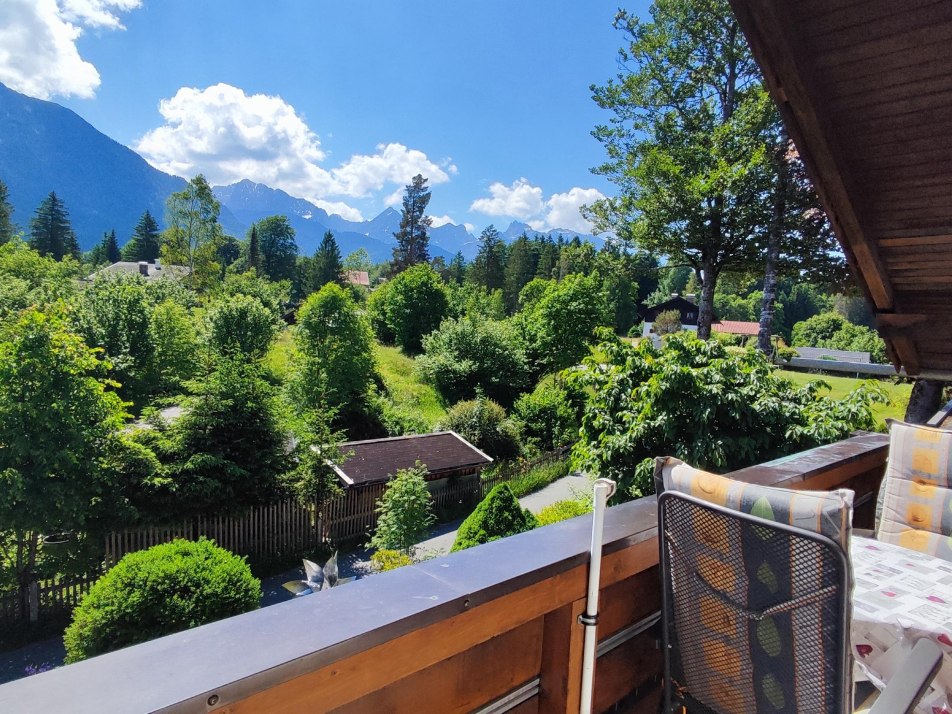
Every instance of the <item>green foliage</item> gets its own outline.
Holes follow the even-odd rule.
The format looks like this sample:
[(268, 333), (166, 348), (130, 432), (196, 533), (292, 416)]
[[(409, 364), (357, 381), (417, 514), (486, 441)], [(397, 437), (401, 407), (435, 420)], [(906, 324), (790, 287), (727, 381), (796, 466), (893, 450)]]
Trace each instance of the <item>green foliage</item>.
[(571, 391), (571, 386), (562, 381), (545, 380), (537, 385), (533, 392), (522, 396), (514, 403), (512, 418), (518, 427), (524, 446), (531, 451), (548, 451), (572, 443), (577, 439), (580, 422), (579, 407), (585, 396), (575, 391)]
[(578, 363), (588, 352), (596, 327), (610, 323), (598, 278), (594, 276), (570, 275), (560, 282), (540, 283), (535, 279), (523, 289), (520, 299), (524, 307), (517, 320), (525, 340), (530, 364), (537, 375), (561, 370)]
[(0, 569), (15, 573), (23, 597), (36, 565), (40, 540), (43, 533), (90, 530), (106, 514), (117, 518), (126, 504), (121, 500), (115, 471), (109, 467), (109, 461), (121, 447), (118, 435), (126, 417), (121, 400), (103, 379), (108, 365), (73, 332), (61, 317), (31, 309), (21, 314), (8, 340), (0, 343), (0, 530), (1, 538), (11, 541), (13, 548), (0, 550)]
[(218, 221), (220, 206), (204, 176), (199, 174), (190, 181), (182, 191), (171, 193), (166, 202), (166, 222), (168, 227), (163, 235), (161, 250), (163, 260), (167, 263), (187, 266), (191, 271), (186, 282), (195, 289), (207, 289), (217, 282), (220, 272), (218, 250), (225, 239)]
[(172, 300), (165, 300), (153, 308), (151, 319), (151, 330), (154, 349), (154, 364), (157, 389), (167, 392), (179, 392), (187, 380), (195, 376), (199, 367), (199, 340), (195, 322), (189, 311), (179, 303)]
[(479, 244), (479, 250), (469, 270), (470, 278), (476, 283), (483, 286), (490, 292), (503, 288), (505, 277), (504, 273), (506, 260), (506, 246), (499, 233), (493, 225), (489, 225), (481, 233), (478, 240)]
[(490, 292), (483, 286), (470, 283), (458, 284), (454, 282), (446, 286), (449, 304), (448, 315), (455, 318), (470, 317), (478, 319), (501, 320), (505, 318), (506, 312), (502, 291), (498, 290)]
[(446, 290), (436, 272), (427, 264), (419, 264), (405, 270), (395, 277), (381, 294), (380, 289), (373, 294), (367, 309), (379, 313), (382, 301), (386, 324), (393, 336), (395, 341), (406, 353), (419, 353), (423, 337), (438, 327), (447, 313), (448, 301)]
[(196, 542), (179, 539), (125, 556), (93, 586), (74, 612), (73, 619), (64, 636), (68, 664), (97, 655), (256, 609), (261, 595), (261, 585), (243, 559), (203, 538)]
[(340, 283), (342, 279), (343, 269), (340, 250), (332, 232), (326, 231), (313, 259), (313, 279), (310, 286), (312, 290), (318, 290), (328, 283)]
[(451, 552), (459, 551), (530, 530), (537, 526), (536, 518), (532, 513), (520, 506), (508, 483), (502, 483), (493, 488), (470, 515), (463, 522), (458, 530)]
[(402, 212), (399, 232), (393, 234), (398, 244), (393, 250), (393, 265), (396, 273), (415, 265), (428, 263), (429, 259), (428, 245), (429, 241), (428, 231), (432, 222), (431, 218), (425, 215), (428, 204), (432, 194), (427, 186), (427, 179), (418, 174), (412, 178), (411, 183), (406, 186), (402, 204)]
[(817, 393), (823, 384), (817, 382), (798, 387), (777, 375), (765, 355), (752, 349), (735, 355), (716, 341), (702, 341), (688, 333), (670, 336), (663, 350), (655, 350), (647, 339), (636, 347), (610, 338), (598, 347), (602, 360), (588, 359), (572, 378), (592, 393), (582, 418), (581, 437), (572, 453), (577, 469), (616, 480), (632, 497), (650, 493), (650, 468), (643, 465), (644, 460), (661, 455), (674, 455), (698, 467), (721, 471), (736, 469), (848, 437), (850, 431), (873, 427), (872, 403), (886, 399), (879, 388), (868, 384), (839, 400), (827, 399)]
[(425, 479), (426, 467), (418, 463), (416, 467), (398, 471), (395, 477), (389, 482), (382, 498), (377, 504), (378, 522), (376, 530), (369, 543), (370, 547), (385, 550), (396, 550), (408, 555), (412, 555), (415, 544), (422, 540), (435, 520), (432, 511), (432, 499), (427, 488)]
[(19, 312), (31, 306), (44, 306), (61, 299), (69, 299), (75, 291), (74, 282), (78, 274), (79, 264), (71, 258), (58, 261), (51, 257), (41, 255), (15, 236), (14, 238), (0, 246), (0, 323), (15, 318)]
[(792, 345), (841, 350), (870, 352), (872, 361), (878, 363), (887, 363), (885, 344), (875, 331), (863, 326), (853, 324), (837, 312), (830, 311), (816, 315), (793, 326)]
[(160, 256), (160, 232), (158, 224), (147, 209), (137, 223), (135, 227), (131, 238), (122, 249), (122, 260), (135, 262), (142, 261), (152, 261)]
[(413, 563), (412, 558), (407, 554), (398, 550), (386, 549), (378, 550), (371, 556), (371, 563), (375, 570), (379, 572), (385, 572), (409, 565)]
[(288, 221), (287, 216), (270, 216), (258, 221), (255, 225), (256, 234), (260, 247), (260, 272), (266, 277), (273, 281), (291, 281), (294, 277), (298, 249), (295, 239), (295, 231)]
[(528, 366), (519, 334), (509, 322), (463, 318), (445, 320), (438, 329), (423, 338), (424, 354), (417, 358), (416, 367), (423, 379), (433, 385), (448, 404), (475, 397), (480, 388), (491, 398), (504, 403), (511, 403), (518, 393), (528, 382)]
[(12, 219), (13, 208), (9, 202), (8, 197), (8, 188), (4, 182), (0, 179), (0, 245), (5, 244), (13, 239), (16, 231)]
[(654, 333), (660, 335), (666, 335), (681, 332), (682, 326), (679, 310), (669, 310), (663, 311), (656, 316), (652, 326)]
[(65, 257), (79, 258), (79, 246), (78, 241), (70, 225), (68, 211), (60, 198), (52, 191), (41, 203), (37, 209), (30, 225), (30, 246), (41, 255), (51, 257), (56, 260), (61, 260)]
[(281, 319), (290, 298), (290, 283), (286, 281), (275, 282), (262, 277), (251, 270), (238, 273), (228, 273), (224, 280), (218, 288), (217, 295), (227, 297), (238, 295), (244, 295), (257, 298), (271, 313), (275, 322)]
[(385, 396), (381, 395), (389, 404), (391, 409), (397, 412), (396, 417), (398, 422), (407, 426), (409, 432), (393, 431), (388, 425), (387, 430), (392, 436), (404, 433), (421, 433), (430, 431), (445, 417), (446, 411), (435, 389), (418, 379), (414, 365), (414, 360), (400, 352), (397, 348), (377, 344), (375, 352), (378, 367), (384, 386)]
[(205, 338), (207, 344), (214, 354), (227, 357), (242, 356), (254, 360), (263, 359), (279, 329), (273, 314), (255, 297), (241, 294), (237, 294), (212, 303), (205, 315)]
[(391, 345), (395, 343), (395, 334), (390, 325), (387, 312), (389, 300), (390, 281), (381, 285), (371, 292), (367, 300), (366, 311), (367, 317), (377, 339), (384, 344)]
[(565, 500), (556, 502), (541, 509), (537, 516), (537, 519), (539, 527), (566, 520), (579, 516), (584, 515), (592, 511), (592, 503), (587, 499), (585, 500)]
[[(568, 475), (569, 471), (569, 464), (565, 461), (556, 461), (549, 463), (538, 463), (534, 465), (528, 465), (524, 473), (520, 473), (506, 482), (516, 497), (520, 498), (540, 490), (557, 480)], [(503, 462), (497, 466), (503, 469), (511, 468), (511, 462)], [(483, 474), (488, 477), (492, 470)], [(530, 463), (520, 461), (516, 464)]]
[(104, 233), (101, 242), (92, 248), (86, 256), (87, 262), (93, 265), (110, 265), (120, 260), (120, 253), (116, 236), (114, 229), (110, 232)]
[(329, 407), (337, 409), (346, 407), (366, 393), (375, 378), (375, 365), (373, 351), (373, 338), (370, 328), (350, 294), (336, 283), (327, 283), (317, 292), (311, 295), (299, 309), (294, 337), (301, 358), (296, 366), (301, 399), (312, 408)]
[(454, 431), (468, 441), (494, 458), (510, 458), (519, 454), (519, 446), (517, 429), (506, 417), (505, 410), (499, 404), (480, 395), (477, 399), (459, 402), (449, 410), (439, 428)]

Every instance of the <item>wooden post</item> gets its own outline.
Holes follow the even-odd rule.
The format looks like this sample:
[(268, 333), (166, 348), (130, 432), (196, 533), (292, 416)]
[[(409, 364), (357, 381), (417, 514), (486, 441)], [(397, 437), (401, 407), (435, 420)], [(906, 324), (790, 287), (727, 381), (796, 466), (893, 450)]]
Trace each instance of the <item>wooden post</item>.
[(574, 714), (579, 711), (581, 695), (582, 651), (584, 629), (577, 619), (585, 611), (585, 599), (582, 598), (549, 613), (544, 618), (542, 666), (538, 714)]
[(39, 618), (39, 587), (37, 581), (31, 581), (28, 587), (29, 615), (29, 621), (32, 623), (36, 623)]

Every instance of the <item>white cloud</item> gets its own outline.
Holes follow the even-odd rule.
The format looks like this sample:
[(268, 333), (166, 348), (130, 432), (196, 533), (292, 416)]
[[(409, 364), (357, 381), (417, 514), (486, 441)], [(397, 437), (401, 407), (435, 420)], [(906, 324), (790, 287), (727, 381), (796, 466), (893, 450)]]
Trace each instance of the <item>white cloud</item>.
[(564, 193), (557, 193), (544, 200), (542, 188), (532, 185), (526, 178), (520, 178), (509, 186), (496, 182), (489, 187), (491, 197), (478, 199), (471, 204), (470, 210), (493, 216), (503, 216), (527, 222), (533, 229), (541, 231), (557, 229), (565, 229), (583, 233), (590, 233), (593, 227), (581, 214), (579, 210), (581, 206), (590, 204), (605, 197), (598, 189), (575, 187)]
[(553, 194), (546, 202), (545, 224), (548, 229), (567, 229), (582, 233), (589, 233), (593, 230), (591, 223), (582, 216), (579, 210), (581, 206), (591, 204), (606, 197), (599, 190), (592, 188), (587, 189), (573, 186), (568, 192)]
[(430, 216), (431, 220), (431, 226), (435, 228), (443, 225), (450, 224), (456, 224), (455, 220), (448, 215), (441, 216)]
[(527, 220), (541, 213), (543, 206), (543, 193), (540, 187), (531, 185), (525, 178), (520, 178), (508, 186), (498, 182), (491, 184), (489, 190), (492, 198), (483, 198), (475, 200), (470, 206), (470, 210), (492, 216), (504, 216), (511, 217), (521, 220)]
[(463, 224), (467, 232), (472, 233), (475, 229), (475, 225), (471, 223), (467, 222)]
[(384, 205), (387, 207), (394, 207), (402, 205), (402, 200), (404, 193), (404, 188), (398, 188), (384, 199)]
[[(160, 101), (159, 110), (165, 123), (145, 134), (133, 147), (157, 168), (185, 177), (204, 172), (211, 184), (230, 184), (245, 178), (279, 188), (320, 205), (330, 197), (364, 197), (395, 183), (400, 187), (387, 198), (387, 205), (399, 205), (405, 185), (418, 173), (428, 176), (431, 185), (449, 181), (448, 172), (428, 159), (424, 153), (397, 143), (380, 144), (373, 155), (355, 155), (337, 167), (328, 169), (321, 165), (326, 155), (319, 138), (293, 106), (280, 97), (262, 94), (248, 95), (240, 88), (221, 83), (204, 89), (182, 87), (173, 97)], [(346, 218), (359, 215), (357, 210), (343, 203), (333, 203), (334, 210)]]
[(331, 214), (336, 214), (347, 220), (358, 222), (365, 220), (359, 210), (343, 202), (335, 202), (316, 199), (312, 201), (315, 205)]
[(99, 72), (94, 65), (81, 57), (76, 44), (85, 27), (116, 30), (124, 29), (118, 15), (141, 6), (141, 0), (64, 0), (59, 4), (54, 0), (1, 0), (0, 5), (0, 82), (17, 91), (46, 100), (55, 95), (91, 98), (101, 83)]

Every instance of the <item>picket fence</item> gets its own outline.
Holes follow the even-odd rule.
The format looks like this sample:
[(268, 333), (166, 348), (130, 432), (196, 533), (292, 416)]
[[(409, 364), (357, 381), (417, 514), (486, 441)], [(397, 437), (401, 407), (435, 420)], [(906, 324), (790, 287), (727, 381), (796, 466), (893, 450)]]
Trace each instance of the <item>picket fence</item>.
[[(319, 509), (312, 504), (306, 506), (293, 499), (256, 507), (236, 516), (197, 516), (172, 524), (116, 531), (106, 536), (104, 566), (109, 569), (125, 555), (179, 538), (194, 540), (205, 536), (227, 550), (246, 557), (252, 565), (291, 561), (313, 551), (324, 544), (351, 545), (364, 543), (377, 525), (376, 505), (385, 491), (386, 484), (375, 484), (361, 489), (351, 489), (328, 501)], [(446, 511), (465, 503), (478, 503), (496, 484), (516, 478), (533, 468), (562, 460), (565, 453), (559, 451), (546, 454), (534, 460), (502, 464), (486, 477), (452, 479), (449, 485), (430, 491), (436, 509)], [(47, 581), (39, 585), (37, 596), (39, 621), (70, 611), (100, 574), (90, 574), (81, 578)], [(21, 620), (27, 616), (16, 594), (0, 595), (0, 623)]]

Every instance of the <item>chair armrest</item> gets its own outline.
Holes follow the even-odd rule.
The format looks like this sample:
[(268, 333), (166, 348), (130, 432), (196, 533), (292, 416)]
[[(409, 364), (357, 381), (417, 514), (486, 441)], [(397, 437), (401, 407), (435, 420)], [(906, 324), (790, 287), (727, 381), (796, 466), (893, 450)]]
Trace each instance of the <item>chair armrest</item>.
[(911, 714), (940, 668), (943, 654), (936, 644), (924, 637), (917, 642), (887, 686), (871, 708), (869, 714)]

